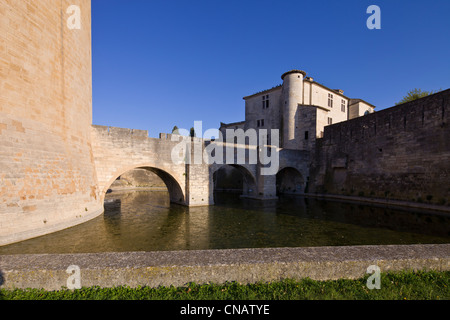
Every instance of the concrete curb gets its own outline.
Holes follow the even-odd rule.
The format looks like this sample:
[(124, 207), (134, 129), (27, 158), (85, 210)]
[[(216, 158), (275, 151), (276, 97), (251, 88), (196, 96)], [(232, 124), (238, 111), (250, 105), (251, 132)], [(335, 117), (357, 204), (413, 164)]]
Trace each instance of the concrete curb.
[(47, 255), (18, 255), (0, 256), (0, 287), (6, 289), (42, 288), (48, 290), (58, 290), (67, 286), (69, 275), (66, 271), (68, 267), (74, 265), (80, 268), (81, 287), (97, 286), (106, 287), (127, 286), (131, 287), (144, 286), (156, 287), (161, 286), (182, 286), (191, 282), (200, 283), (221, 283), (235, 281), (242, 283), (269, 282), (288, 278), (293, 279), (310, 278), (315, 280), (354, 279), (363, 277), (369, 265), (378, 265), (382, 272), (406, 270), (427, 270), (446, 271), (450, 270), (450, 244), (437, 245), (410, 245), (286, 248), (216, 250), (159, 252), (141, 252)]

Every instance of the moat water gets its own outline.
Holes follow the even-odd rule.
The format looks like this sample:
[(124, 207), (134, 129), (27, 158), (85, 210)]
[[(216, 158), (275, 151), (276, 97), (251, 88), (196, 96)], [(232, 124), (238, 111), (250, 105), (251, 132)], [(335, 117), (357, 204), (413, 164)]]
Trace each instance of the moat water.
[(248, 248), (283, 247), (375, 245), (404, 244), (433, 244), (450, 242), (450, 216), (433, 214), (411, 210), (405, 210), (307, 198), (285, 196), (270, 202), (262, 202), (241, 198), (236, 194), (215, 194), (216, 206), (192, 208), (170, 204), (168, 193), (159, 191), (127, 191), (107, 194), (104, 214), (88, 222), (59, 232), (0, 248), (0, 254), (75, 253), (187, 250)]

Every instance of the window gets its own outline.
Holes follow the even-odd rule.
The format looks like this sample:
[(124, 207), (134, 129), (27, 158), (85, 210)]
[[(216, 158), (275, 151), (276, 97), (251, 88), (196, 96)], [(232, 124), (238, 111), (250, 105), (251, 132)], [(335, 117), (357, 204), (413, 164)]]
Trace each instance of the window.
[(262, 98), (262, 103), (263, 109), (268, 109), (269, 107), (269, 95), (264, 95)]
[(264, 119), (260, 119), (262, 120), (257, 120), (257, 127), (263, 127), (264, 125)]
[(342, 112), (346, 112), (346, 101), (342, 99), (341, 102), (341, 110)]
[(305, 131), (305, 140), (308, 140), (309, 136), (309, 132), (307, 131)]
[(328, 97), (328, 107), (333, 108), (333, 94), (330, 94), (329, 92)]
[(332, 118), (328, 117), (328, 125), (331, 125), (332, 123)]

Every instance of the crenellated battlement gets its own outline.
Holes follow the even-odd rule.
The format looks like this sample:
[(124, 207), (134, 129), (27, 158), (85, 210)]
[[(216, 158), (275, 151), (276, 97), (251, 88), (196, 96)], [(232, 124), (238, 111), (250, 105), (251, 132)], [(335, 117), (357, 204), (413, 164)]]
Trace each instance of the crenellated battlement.
[(315, 192), (364, 196), (421, 202), (425, 200), (435, 204), (450, 205), (450, 161), (450, 89), (429, 96), (338, 124), (325, 127), (324, 137), (317, 140), (315, 155), (312, 164), (311, 185)]
[(342, 141), (351, 142), (365, 140), (369, 141), (371, 138), (395, 135), (402, 132), (415, 132), (416, 130), (449, 125), (450, 119), (450, 89), (420, 99), (389, 108), (357, 118), (325, 127), (323, 140), (321, 139), (323, 145), (334, 142)]
[(92, 125), (92, 126), (98, 133), (106, 135), (116, 136), (121, 137), (119, 136), (128, 137), (147, 137), (150, 135), (149, 134), (148, 130), (143, 130), (124, 128), (114, 127), (110, 126)]

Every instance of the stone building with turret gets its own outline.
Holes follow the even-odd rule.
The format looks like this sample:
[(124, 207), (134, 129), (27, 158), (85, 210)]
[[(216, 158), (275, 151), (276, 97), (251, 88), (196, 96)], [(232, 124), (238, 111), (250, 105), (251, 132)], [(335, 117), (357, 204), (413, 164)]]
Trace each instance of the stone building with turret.
[(284, 81), (281, 85), (244, 97), (245, 103), (245, 121), (225, 124), (221, 123), (220, 130), (225, 137), (227, 129), (241, 129), (245, 131), (249, 129), (267, 129), (269, 134), (267, 142), (271, 142), (270, 129), (279, 129), (279, 146), (284, 149), (305, 150), (312, 150), (316, 139), (323, 137), (324, 127), (332, 124), (341, 122), (374, 112), (375, 106), (361, 99), (353, 99), (344, 95), (344, 91), (339, 89), (331, 89), (317, 82), (311, 77), (306, 76), (306, 72), (301, 70), (292, 70), (285, 73), (280, 78)]

